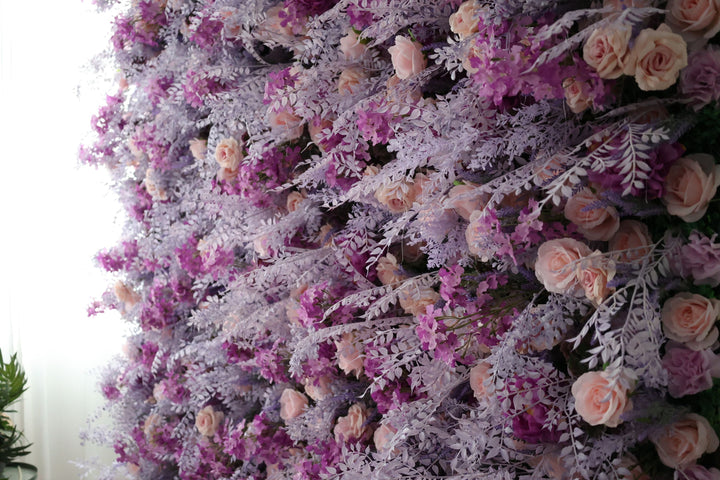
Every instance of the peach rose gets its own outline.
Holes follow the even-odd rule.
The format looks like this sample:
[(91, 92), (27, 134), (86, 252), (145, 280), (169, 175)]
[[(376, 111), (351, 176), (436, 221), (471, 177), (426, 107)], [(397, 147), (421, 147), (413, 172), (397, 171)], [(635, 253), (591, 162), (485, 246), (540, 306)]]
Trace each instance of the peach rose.
[(586, 42), (583, 48), (583, 58), (587, 64), (597, 71), (599, 77), (605, 79), (615, 79), (619, 77), (623, 74), (624, 66), (624, 59), (633, 28), (627, 24), (618, 25), (613, 23), (610, 26), (594, 30)]
[(378, 278), (383, 285), (388, 285), (400, 282), (410, 277), (407, 274), (403, 273), (399, 265), (395, 256), (391, 254), (388, 254), (378, 259), (376, 269)]
[(121, 281), (117, 281), (114, 287), (114, 292), (119, 301), (123, 303), (126, 307), (131, 308), (138, 303), (141, 299), (140, 295), (135, 292), (128, 287)]
[(301, 136), (303, 132), (304, 126), (303, 120), (288, 110), (282, 110), (278, 112), (274, 111), (270, 111), (268, 115), (268, 121), (272, 130), (282, 135), (287, 140), (293, 140)]
[(470, 369), (469, 384), (475, 397), (479, 401), (487, 400), (490, 395), (490, 391), (492, 387), (486, 386), (486, 382), (491, 378), (490, 369), (491, 365), (486, 361), (481, 361)]
[(464, 219), (469, 221), (473, 211), (482, 210), (489, 199), (490, 195), (486, 193), (481, 192), (476, 185), (466, 184), (453, 186), (448, 193), (449, 205), (454, 209), (456, 213)]
[(362, 80), (369, 78), (368, 73), (361, 67), (357, 66), (355, 67), (350, 67), (342, 71), (338, 80), (338, 92), (342, 94), (351, 94), (359, 92), (358, 86)]
[(720, 3), (716, 0), (669, 0), (667, 4), (668, 14), (665, 21), (676, 31), (688, 41), (692, 41), (702, 38), (707, 40), (715, 36), (720, 30)]
[(679, 420), (650, 435), (650, 439), (655, 446), (658, 455), (662, 463), (671, 468), (676, 468), (688, 466), (697, 460), (704, 454), (716, 451), (720, 443), (717, 435), (707, 419), (695, 413), (688, 413)]
[(603, 302), (603, 301), (611, 291), (606, 284), (613, 279), (616, 272), (615, 263), (611, 260), (607, 258), (600, 252), (596, 251), (582, 260), (578, 266), (577, 276), (578, 280), (584, 291), (586, 297), (597, 306)]
[(583, 374), (574, 382), (571, 388), (572, 395), (575, 399), (575, 409), (584, 420), (591, 425), (606, 425), (610, 427), (617, 427), (622, 421), (619, 416), (632, 409), (632, 401), (627, 398), (628, 388), (622, 385), (622, 377), (613, 386), (607, 372), (592, 371)]
[(233, 138), (223, 138), (218, 144), (215, 151), (215, 158), (217, 162), (222, 168), (232, 170), (237, 170), (243, 157), (242, 150), (237, 140)]
[(327, 140), (326, 135), (323, 131), (327, 129), (332, 130), (333, 126), (333, 122), (327, 119), (316, 117), (308, 122), (308, 132), (312, 141), (322, 150), (324, 150), (327, 144)]
[(554, 155), (540, 164), (534, 169), (534, 184), (541, 187), (548, 187), (550, 181), (554, 179), (564, 172), (567, 168), (561, 155)]
[[(393, 438), (397, 432), (397, 429), (388, 424), (382, 424), (374, 431), (373, 435), (373, 439), (377, 452), (387, 452), (388, 444)], [(397, 454), (399, 450), (395, 449), (390, 453)]]
[(682, 291), (664, 302), (661, 314), (661, 320), (665, 335), (670, 339), (684, 344), (689, 348), (697, 351), (705, 349), (712, 345), (718, 338), (718, 328), (714, 325), (720, 317), (720, 300), (707, 298), (701, 295)]
[(301, 192), (293, 191), (288, 196), (286, 200), (286, 207), (288, 212), (292, 212), (296, 211), (300, 204), (306, 199), (306, 195)]
[(578, 227), (578, 231), (584, 235), (588, 240), (600, 240), (607, 241), (616, 233), (619, 228), (620, 220), (616, 209), (611, 206), (592, 206), (602, 201), (600, 197), (593, 192), (590, 188), (586, 187), (568, 199), (564, 208), (564, 214), (566, 218), (572, 222)]
[(647, 225), (637, 220), (626, 219), (621, 221), (618, 230), (609, 242), (609, 249), (613, 254), (613, 258), (620, 262), (627, 263), (640, 262), (650, 251), (650, 245), (652, 241), (649, 234)]
[(592, 105), (592, 99), (590, 96), (588, 82), (578, 80), (573, 77), (568, 77), (563, 82), (563, 86), (566, 102), (571, 111), (576, 114), (582, 112)]
[(310, 398), (317, 402), (323, 400), (332, 393), (332, 387), (331, 389), (332, 380), (329, 376), (325, 375), (315, 379), (306, 379), (304, 383), (305, 387), (305, 391)]
[(354, 335), (351, 333), (344, 333), (339, 343), (337, 340), (335, 343), (337, 351), (338, 367), (347, 375), (354, 374), (357, 379), (363, 372), (363, 355), (361, 351), (354, 342)]
[(401, 79), (406, 79), (423, 71), (427, 67), (427, 62), (421, 50), (421, 45), (403, 36), (395, 36), (395, 45), (387, 49), (391, 56), (391, 60), (396, 73), (397, 77)]
[(563, 238), (550, 240), (542, 244), (538, 250), (538, 257), (535, 264), (535, 270), (537, 278), (549, 292), (580, 296), (585, 292), (577, 279), (577, 268), (581, 259), (591, 254), (590, 248), (585, 244), (571, 238)]
[(663, 196), (663, 201), (671, 215), (676, 215), (688, 223), (697, 221), (704, 216), (710, 201), (715, 195), (720, 184), (720, 165), (716, 165), (713, 156), (705, 154), (693, 154), (679, 159), (672, 164), (665, 180), (665, 192)]
[(343, 417), (339, 417), (335, 426), (334, 431), (335, 440), (339, 443), (365, 440), (369, 433), (369, 428), (365, 424), (368, 419), (369, 413), (366, 407), (362, 404), (358, 403), (351, 406), (347, 415)]
[(207, 153), (207, 140), (195, 138), (190, 140), (189, 145), (190, 151), (192, 155), (196, 160), (200, 160), (204, 159)]
[(340, 50), (345, 60), (352, 61), (358, 61), (363, 57), (367, 49), (366, 45), (360, 42), (360, 38), (353, 28), (348, 30), (348, 34), (340, 39)]
[(374, 196), (379, 202), (387, 207), (390, 212), (395, 213), (407, 212), (415, 201), (416, 191), (413, 187), (413, 183), (405, 180), (400, 181), (390, 182), (384, 184), (377, 189)]
[(218, 171), (216, 177), (218, 181), (223, 181), (230, 182), (236, 179), (239, 172), (239, 168), (235, 169), (223, 168), (221, 167)]
[(308, 404), (308, 400), (306, 396), (293, 389), (288, 388), (284, 389), (280, 398), (280, 417), (285, 421), (292, 419), (302, 414)]
[(681, 69), (687, 66), (687, 44), (680, 35), (673, 33), (667, 25), (663, 24), (655, 30), (651, 29), (643, 29), (636, 39), (633, 47), (626, 59), (624, 73), (628, 75), (634, 75), (637, 83), (641, 90), (645, 91), (664, 90), (673, 85), (677, 80)]
[(478, 24), (478, 5), (475, 0), (467, 0), (459, 6), (458, 10), (449, 17), (449, 22), (451, 31), (456, 34), (462, 39), (464, 39), (479, 31)]
[(208, 405), (199, 411), (196, 416), (195, 424), (200, 434), (211, 438), (217, 431), (224, 419), (224, 413), (217, 411), (215, 411), (212, 406)]
[(405, 287), (399, 292), (398, 299), (401, 307), (404, 309), (405, 313), (415, 316), (425, 312), (428, 305), (434, 305), (441, 297), (432, 287), (426, 286), (420, 287), (412, 285), (411, 286)]

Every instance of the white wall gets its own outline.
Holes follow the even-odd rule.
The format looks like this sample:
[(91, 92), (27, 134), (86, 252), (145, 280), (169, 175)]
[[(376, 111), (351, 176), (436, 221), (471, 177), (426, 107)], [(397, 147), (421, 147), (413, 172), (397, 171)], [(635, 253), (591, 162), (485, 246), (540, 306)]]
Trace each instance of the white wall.
[(64, 480), (80, 477), (80, 470), (69, 461), (83, 461), (99, 453), (109, 462), (112, 452), (80, 445), (78, 435), (88, 417), (102, 402), (90, 372), (120, 351), (124, 326), (114, 314), (87, 319), (86, 307), (105, 290), (111, 280), (93, 266), (92, 257), (99, 249), (113, 245), (120, 237), (119, 205), (106, 189), (104, 172), (88, 167), (79, 167), (75, 156), (83, 135), (89, 130), (90, 118), (101, 104), (107, 86), (78, 100), (76, 88), (80, 82), (87, 83), (87, 72), (81, 75), (81, 67), (106, 45), (109, 19), (96, 13), (88, 0), (0, 0), (0, 347), (6, 355), (17, 350), (29, 377), (29, 391), (25, 394), (18, 419), (30, 441), (34, 443), (31, 455), (20, 460), (39, 466), (41, 480)]

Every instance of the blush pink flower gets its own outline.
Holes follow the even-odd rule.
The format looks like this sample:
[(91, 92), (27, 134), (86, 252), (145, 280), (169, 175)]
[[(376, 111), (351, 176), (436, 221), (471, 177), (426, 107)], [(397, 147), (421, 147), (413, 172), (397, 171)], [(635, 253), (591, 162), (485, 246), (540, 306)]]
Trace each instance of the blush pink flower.
[(635, 40), (634, 46), (627, 56), (625, 63), (624, 73), (628, 75), (634, 75), (637, 83), (641, 90), (646, 91), (664, 90), (676, 83), (680, 71), (688, 65), (687, 56), (687, 45), (681, 36), (673, 33), (667, 25), (663, 24), (655, 30), (647, 29), (642, 30)]
[(475, 397), (479, 401), (486, 401), (489, 397), (491, 388), (486, 386), (486, 382), (491, 378), (490, 371), (491, 365), (486, 361), (482, 361), (471, 368), (470, 372), (469, 383)]
[(280, 398), (280, 417), (286, 421), (297, 417), (302, 414), (307, 407), (308, 403), (307, 397), (294, 389), (288, 388), (284, 389)]
[(339, 368), (347, 375), (353, 374), (357, 379), (363, 372), (363, 356), (362, 352), (357, 346), (354, 340), (354, 335), (351, 333), (346, 333), (342, 335), (340, 342), (336, 340), (335, 344), (337, 349), (337, 358)]
[(581, 375), (571, 387), (572, 394), (575, 399), (575, 409), (584, 420), (591, 425), (606, 425), (610, 427), (617, 427), (622, 421), (620, 417), (624, 413), (632, 409), (632, 402), (627, 396), (628, 388), (623, 385), (623, 379), (618, 379), (614, 384), (606, 371), (591, 371)]
[(707, 298), (701, 295), (682, 291), (664, 302), (661, 314), (661, 320), (665, 335), (670, 339), (681, 343), (693, 350), (702, 350), (712, 345), (718, 338), (718, 328), (714, 325), (720, 317), (720, 300)]
[(395, 256), (391, 254), (388, 254), (379, 258), (376, 268), (378, 278), (383, 285), (388, 285), (400, 282), (410, 277), (407, 274), (403, 273), (399, 265)]
[(549, 240), (538, 248), (538, 257), (535, 263), (535, 272), (538, 279), (549, 292), (580, 296), (584, 294), (584, 290), (579, 283), (577, 276), (577, 268), (581, 259), (591, 254), (590, 248), (582, 242), (569, 238)]
[(473, 212), (478, 210), (482, 210), (488, 202), (490, 195), (481, 191), (476, 185), (467, 184), (453, 186), (448, 193), (449, 204), (459, 216), (468, 221)]
[(224, 413), (217, 411), (216, 412), (212, 406), (208, 405), (199, 411), (196, 416), (195, 423), (197, 429), (200, 434), (204, 436), (211, 437), (217, 432), (224, 419)]
[(389, 181), (380, 186), (376, 191), (374, 196), (379, 202), (387, 207), (390, 212), (395, 213), (401, 213), (409, 210), (414, 202), (417, 193), (412, 181), (398, 180), (400, 181)]
[(717, 435), (707, 419), (694, 413), (688, 413), (681, 419), (651, 434), (650, 439), (655, 446), (658, 455), (662, 463), (671, 468), (681, 468), (691, 465), (704, 454), (716, 451), (720, 443)]
[(403, 36), (395, 36), (395, 45), (387, 49), (391, 56), (391, 60), (397, 76), (400, 79), (406, 79), (418, 74), (426, 68), (427, 62), (421, 50), (421, 45)]
[(367, 440), (370, 430), (366, 423), (370, 414), (367, 409), (363, 404), (357, 403), (350, 407), (347, 415), (343, 417), (339, 417), (334, 429), (335, 442), (342, 443)]
[(630, 219), (621, 220), (618, 230), (609, 241), (609, 249), (617, 261), (625, 263), (641, 262), (646, 255), (649, 254), (652, 241), (650, 237), (647, 225), (639, 221)]
[(679, 159), (672, 164), (665, 179), (665, 193), (662, 200), (670, 214), (677, 216), (686, 222), (695, 222), (699, 220), (705, 215), (710, 201), (715, 195), (720, 184), (720, 166), (715, 163), (714, 157), (706, 154), (693, 154)]
[(360, 39), (357, 33), (353, 29), (349, 29), (347, 34), (340, 39), (340, 51), (346, 61), (358, 61), (363, 57), (367, 49), (366, 45), (360, 42)]
[(715, 0), (669, 0), (666, 7), (668, 11), (665, 21), (689, 43), (696, 42), (700, 39), (708, 40), (715, 36), (720, 30), (720, 4)]
[(241, 146), (235, 138), (223, 138), (218, 144), (215, 151), (215, 158), (218, 164), (224, 169), (237, 170), (243, 157)]
[(592, 105), (592, 98), (589, 84), (585, 81), (573, 77), (569, 77), (564, 80), (562, 84), (567, 105), (573, 113), (580, 113), (582, 112)]
[(682, 246), (678, 255), (674, 255), (672, 265), (674, 270), (682, 276), (686, 278), (692, 277), (694, 285), (709, 285), (713, 287), (720, 285), (720, 243), (715, 243), (716, 235), (709, 237), (693, 232), (689, 237), (688, 243)]
[(450, 30), (461, 38), (462, 40), (479, 31), (478, 24), (478, 20), (479, 6), (476, 0), (467, 0), (458, 7), (458, 10), (449, 17)]
[(602, 205), (600, 197), (589, 188), (585, 187), (569, 199), (566, 203), (564, 210), (565, 217), (572, 222), (578, 227), (578, 231), (584, 235), (588, 240), (600, 240), (607, 241), (616, 233), (619, 228), (620, 222), (619, 215), (615, 207)]
[[(397, 432), (397, 429), (392, 426), (388, 424), (382, 424), (373, 432), (373, 441), (378, 452), (388, 452), (388, 445), (393, 438)], [(397, 448), (392, 450), (393, 451), (389, 453), (396, 454), (400, 452)]]
[(583, 289), (586, 297), (596, 306), (602, 303), (603, 301), (611, 291), (607, 284), (614, 278), (616, 272), (615, 263), (600, 252), (596, 251), (582, 260), (578, 266), (577, 276), (579, 284)]
[(597, 71), (599, 77), (605, 79), (615, 79), (619, 77), (623, 74), (625, 57), (632, 32), (632, 27), (628, 24), (617, 24), (613, 23), (606, 27), (599, 28), (593, 31), (583, 47), (583, 58), (588, 65)]

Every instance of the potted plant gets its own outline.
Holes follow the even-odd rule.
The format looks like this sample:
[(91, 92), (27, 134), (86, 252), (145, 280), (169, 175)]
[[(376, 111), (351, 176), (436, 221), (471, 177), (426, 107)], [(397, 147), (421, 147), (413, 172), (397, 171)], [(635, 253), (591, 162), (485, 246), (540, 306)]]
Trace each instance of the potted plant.
[[(7, 414), (14, 411), (9, 408), (27, 389), (27, 378), (17, 359), (17, 354), (12, 355), (6, 364), (0, 349), (0, 475), (2, 480), (17, 477), (10, 472), (18, 468), (9, 468), (15, 459), (29, 454), (30, 444), (24, 441), (23, 435), (13, 423)], [(19, 463), (20, 469), (36, 471), (33, 467)]]

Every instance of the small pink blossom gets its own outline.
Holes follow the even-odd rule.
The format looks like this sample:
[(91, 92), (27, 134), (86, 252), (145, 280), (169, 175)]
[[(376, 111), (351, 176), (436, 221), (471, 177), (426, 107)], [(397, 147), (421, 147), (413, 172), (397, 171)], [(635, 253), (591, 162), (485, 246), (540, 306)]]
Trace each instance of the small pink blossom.
[(421, 45), (403, 36), (395, 36), (395, 45), (388, 49), (397, 77), (404, 80), (418, 74), (426, 68), (427, 62), (421, 50)]

